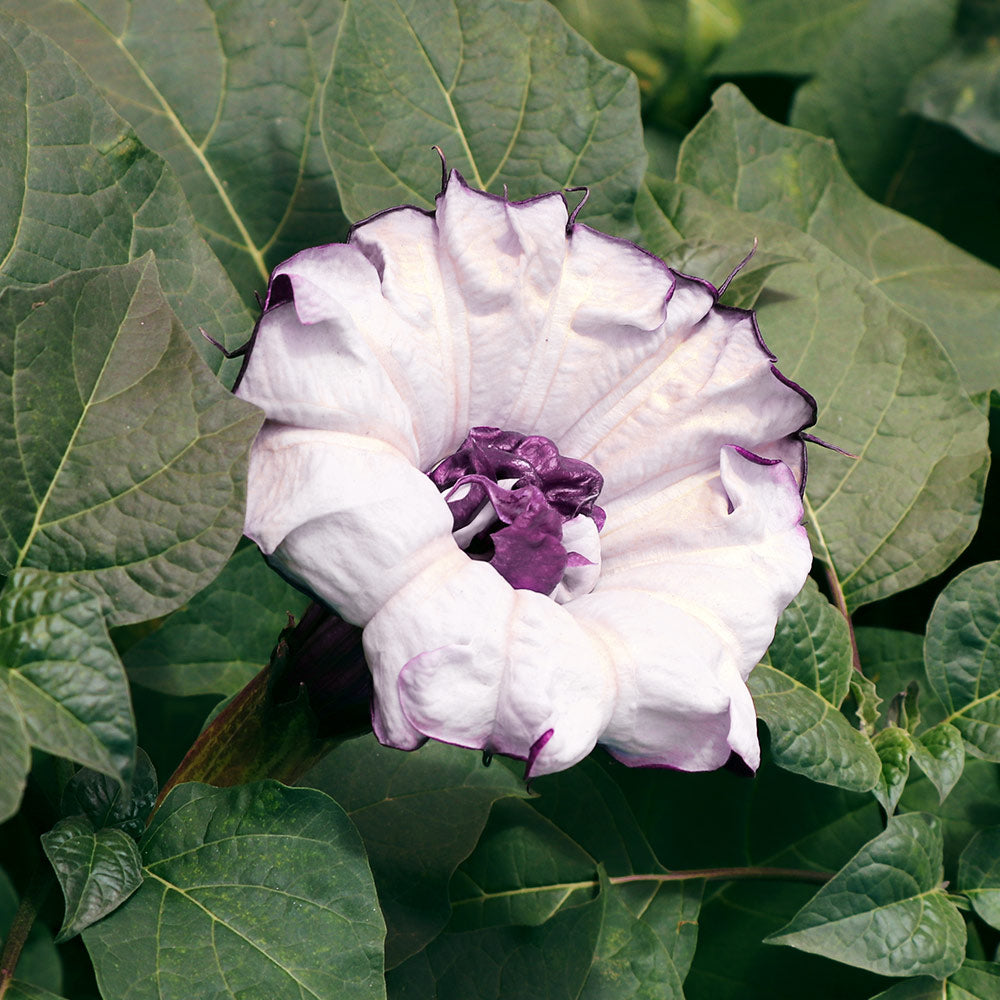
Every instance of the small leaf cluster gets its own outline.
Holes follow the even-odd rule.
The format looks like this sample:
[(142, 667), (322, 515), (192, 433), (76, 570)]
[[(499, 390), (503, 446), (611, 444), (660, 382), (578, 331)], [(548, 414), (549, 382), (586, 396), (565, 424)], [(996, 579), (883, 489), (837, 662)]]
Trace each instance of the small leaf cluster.
[[(1000, 381), (1000, 195), (1000, 18), (991, 0), (467, 0), (191, 1), (3, 0), (0, 6), (0, 813), (0, 995), (9, 1000), (438, 998), (988, 1000), (1000, 995), (1000, 563), (990, 442)], [(344, 239), (350, 223), (402, 202), (432, 209), (439, 182), (434, 144), (472, 185), (516, 198), (588, 185), (582, 222), (646, 246), (676, 268), (721, 283), (755, 243), (759, 249), (728, 285), (723, 304), (752, 307), (783, 372), (820, 401), (815, 434), (834, 448), (811, 447), (805, 515), (815, 557), (814, 576), (780, 619), (770, 651), (750, 677), (765, 755), (757, 776), (629, 770), (602, 755), (527, 787), (509, 763), (433, 743), (410, 755), (380, 747), (371, 735), (343, 742), (292, 788), (266, 779), (227, 789), (189, 782), (158, 795), (211, 713), (262, 669), (281, 630), (307, 606), (240, 538), (249, 448), (263, 416), (228, 392), (271, 268), (300, 248)]]

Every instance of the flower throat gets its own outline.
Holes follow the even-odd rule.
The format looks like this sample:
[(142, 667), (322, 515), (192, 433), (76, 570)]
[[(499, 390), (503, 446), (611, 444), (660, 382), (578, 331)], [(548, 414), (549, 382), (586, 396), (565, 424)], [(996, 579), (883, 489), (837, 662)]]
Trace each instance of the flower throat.
[(603, 476), (585, 461), (564, 457), (550, 438), (487, 427), (471, 429), (463, 444), (428, 474), (445, 496), (453, 516), (453, 536), (472, 559), (487, 561), (516, 589), (526, 589), (551, 596), (561, 603), (592, 590), (599, 573), (600, 559), (597, 535), (605, 523), (605, 512), (595, 504), (603, 486)]

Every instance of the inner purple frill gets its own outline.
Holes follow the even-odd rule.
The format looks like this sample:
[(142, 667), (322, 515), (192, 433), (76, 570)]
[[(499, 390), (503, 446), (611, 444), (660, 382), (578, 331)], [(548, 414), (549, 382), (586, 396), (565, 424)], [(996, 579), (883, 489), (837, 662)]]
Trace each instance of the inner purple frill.
[(585, 461), (564, 457), (549, 438), (490, 427), (472, 428), (462, 445), (428, 474), (445, 496), (453, 516), (453, 535), (471, 558), (488, 561), (513, 587), (550, 595), (570, 567), (593, 564), (590, 559), (563, 546), (563, 524), (579, 516), (592, 517), (598, 531), (604, 526), (605, 512), (595, 504), (603, 486), (603, 476)]

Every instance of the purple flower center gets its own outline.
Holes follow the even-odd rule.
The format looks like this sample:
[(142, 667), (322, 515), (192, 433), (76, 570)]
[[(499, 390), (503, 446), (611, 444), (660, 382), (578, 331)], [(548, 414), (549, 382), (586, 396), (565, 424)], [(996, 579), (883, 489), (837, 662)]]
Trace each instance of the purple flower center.
[[(573, 521), (573, 537), (594, 536), (604, 526), (605, 512), (594, 504), (603, 486), (603, 476), (588, 463), (560, 455), (557, 446), (548, 438), (487, 427), (472, 428), (463, 444), (428, 475), (445, 495), (454, 520), (453, 535), (471, 558), (488, 561), (514, 588), (531, 590), (564, 600), (593, 588), (599, 561), (564, 545), (564, 525)], [(581, 525), (580, 518), (590, 519), (593, 526)]]

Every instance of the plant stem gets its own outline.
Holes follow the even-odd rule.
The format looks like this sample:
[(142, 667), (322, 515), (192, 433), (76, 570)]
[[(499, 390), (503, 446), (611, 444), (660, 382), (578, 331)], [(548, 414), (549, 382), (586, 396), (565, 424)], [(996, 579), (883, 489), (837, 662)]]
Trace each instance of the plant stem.
[(21, 901), (0, 954), (0, 1000), (6, 993), (24, 945), (30, 932), (40, 907), (52, 884), (51, 871), (46, 865), (40, 864), (30, 880)]
[(766, 879), (788, 881), (802, 881), (824, 883), (832, 879), (832, 874), (821, 871), (776, 867), (755, 866), (746, 867), (725, 867), (676, 871), (660, 874), (644, 874), (610, 877), (609, 882), (613, 884), (621, 884), (644, 881), (669, 882), (701, 879), (714, 880)]

